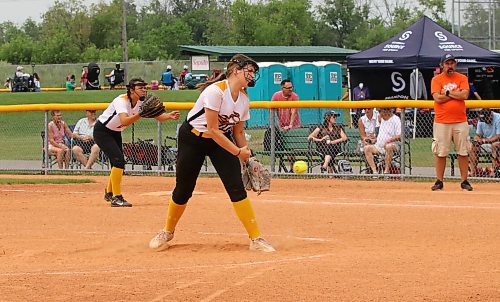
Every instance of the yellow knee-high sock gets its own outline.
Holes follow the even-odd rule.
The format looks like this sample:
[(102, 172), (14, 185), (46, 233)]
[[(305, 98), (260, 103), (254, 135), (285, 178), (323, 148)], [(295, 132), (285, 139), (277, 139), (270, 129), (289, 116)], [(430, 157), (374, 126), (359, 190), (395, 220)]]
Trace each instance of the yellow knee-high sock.
[(238, 217), (244, 226), (250, 238), (250, 239), (254, 239), (260, 236), (260, 233), (251, 204), (248, 198), (246, 198), (240, 201), (232, 203), (235, 211)]
[(116, 196), (121, 195), (121, 183), (124, 169), (114, 167), (111, 169), (110, 180), (110, 184), (111, 182), (113, 196)]
[(169, 202), (167, 217), (165, 224), (165, 230), (170, 232), (174, 232), (176, 226), (184, 211), (186, 207), (186, 204), (182, 205), (179, 205), (174, 202), (172, 198), (171, 198)]
[(113, 192), (112, 187), (112, 185), (111, 178), (110, 178), (107, 185), (106, 192), (109, 192), (107, 193), (111, 192), (111, 193)]

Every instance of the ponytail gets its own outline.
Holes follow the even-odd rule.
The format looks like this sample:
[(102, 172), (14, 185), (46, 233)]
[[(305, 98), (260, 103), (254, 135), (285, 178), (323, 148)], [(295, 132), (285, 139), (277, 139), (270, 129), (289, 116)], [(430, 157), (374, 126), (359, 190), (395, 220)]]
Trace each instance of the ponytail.
[(224, 80), (227, 78), (226, 73), (221, 73), (214, 79), (207, 81), (206, 82), (197, 84), (196, 87), (198, 90), (202, 91), (210, 85), (216, 82)]

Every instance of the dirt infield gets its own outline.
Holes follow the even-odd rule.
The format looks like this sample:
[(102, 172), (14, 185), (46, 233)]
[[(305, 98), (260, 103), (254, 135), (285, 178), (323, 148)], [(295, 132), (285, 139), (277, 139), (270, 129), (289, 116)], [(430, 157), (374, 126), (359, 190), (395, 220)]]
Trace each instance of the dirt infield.
[(218, 178), (201, 178), (169, 249), (162, 252), (148, 250), (148, 242), (163, 225), (169, 193), (175, 183), (173, 178), (124, 176), (123, 195), (135, 205), (131, 208), (111, 208), (102, 198), (107, 177), (90, 177), (98, 183), (70, 185), (0, 185), (0, 301), (384, 301), (500, 301), (500, 183), (474, 184), (475, 192), (461, 192), (458, 183), (445, 183), (445, 191), (430, 192), (431, 183), (378, 181), (306, 180), (273, 180), (272, 191), (260, 195), (250, 194), (263, 236), (277, 248), (278, 252), (269, 254), (248, 251), (248, 241)]

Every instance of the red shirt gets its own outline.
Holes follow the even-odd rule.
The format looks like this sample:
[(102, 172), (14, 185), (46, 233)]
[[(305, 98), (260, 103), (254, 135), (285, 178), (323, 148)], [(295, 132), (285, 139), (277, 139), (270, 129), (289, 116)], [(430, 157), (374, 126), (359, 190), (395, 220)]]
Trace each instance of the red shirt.
[[(290, 122), (292, 111), (296, 111), (295, 119), (292, 124), (292, 128), (300, 128), (300, 119), (299, 112), (298, 108), (277, 108), (278, 122), (278, 127), (283, 128), (286, 126), (290, 126)], [(274, 93), (272, 97), (271, 101), (298, 101), (299, 99), (298, 95), (293, 92), (288, 98), (284, 96), (282, 91), (277, 91), (279, 92)]]
[[(467, 120), (465, 101), (451, 98), (450, 100), (444, 103), (440, 103), (434, 102), (435, 117), (433, 122), (440, 123), (457, 123), (466, 122)], [(444, 88), (451, 91), (469, 90), (468, 78), (465, 75), (455, 72), (450, 75), (443, 73), (434, 77), (431, 82), (431, 94), (437, 93), (441, 93), (442, 89)]]

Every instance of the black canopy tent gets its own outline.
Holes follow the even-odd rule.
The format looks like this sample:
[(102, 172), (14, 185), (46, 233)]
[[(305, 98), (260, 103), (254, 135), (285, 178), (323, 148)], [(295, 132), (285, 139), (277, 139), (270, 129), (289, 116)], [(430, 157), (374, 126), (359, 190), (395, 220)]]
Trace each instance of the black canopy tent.
[[(433, 76), (433, 71), (439, 67), (440, 58), (447, 53), (453, 54), (457, 59), (458, 64), (457, 68), (461, 71), (470, 74), (474, 74), (475, 79), (470, 80), (480, 81), (485, 75), (484, 69), (490, 66), (500, 67), (500, 54), (482, 48), (466, 41), (452, 34), (429, 18), (425, 16), (392, 38), (372, 48), (347, 57), (348, 78), (350, 91), (352, 94), (352, 88), (362, 82), (370, 89), (371, 99), (432, 99), (430, 92), (430, 82)], [(495, 68), (495, 79), (500, 78), (500, 68)]]

